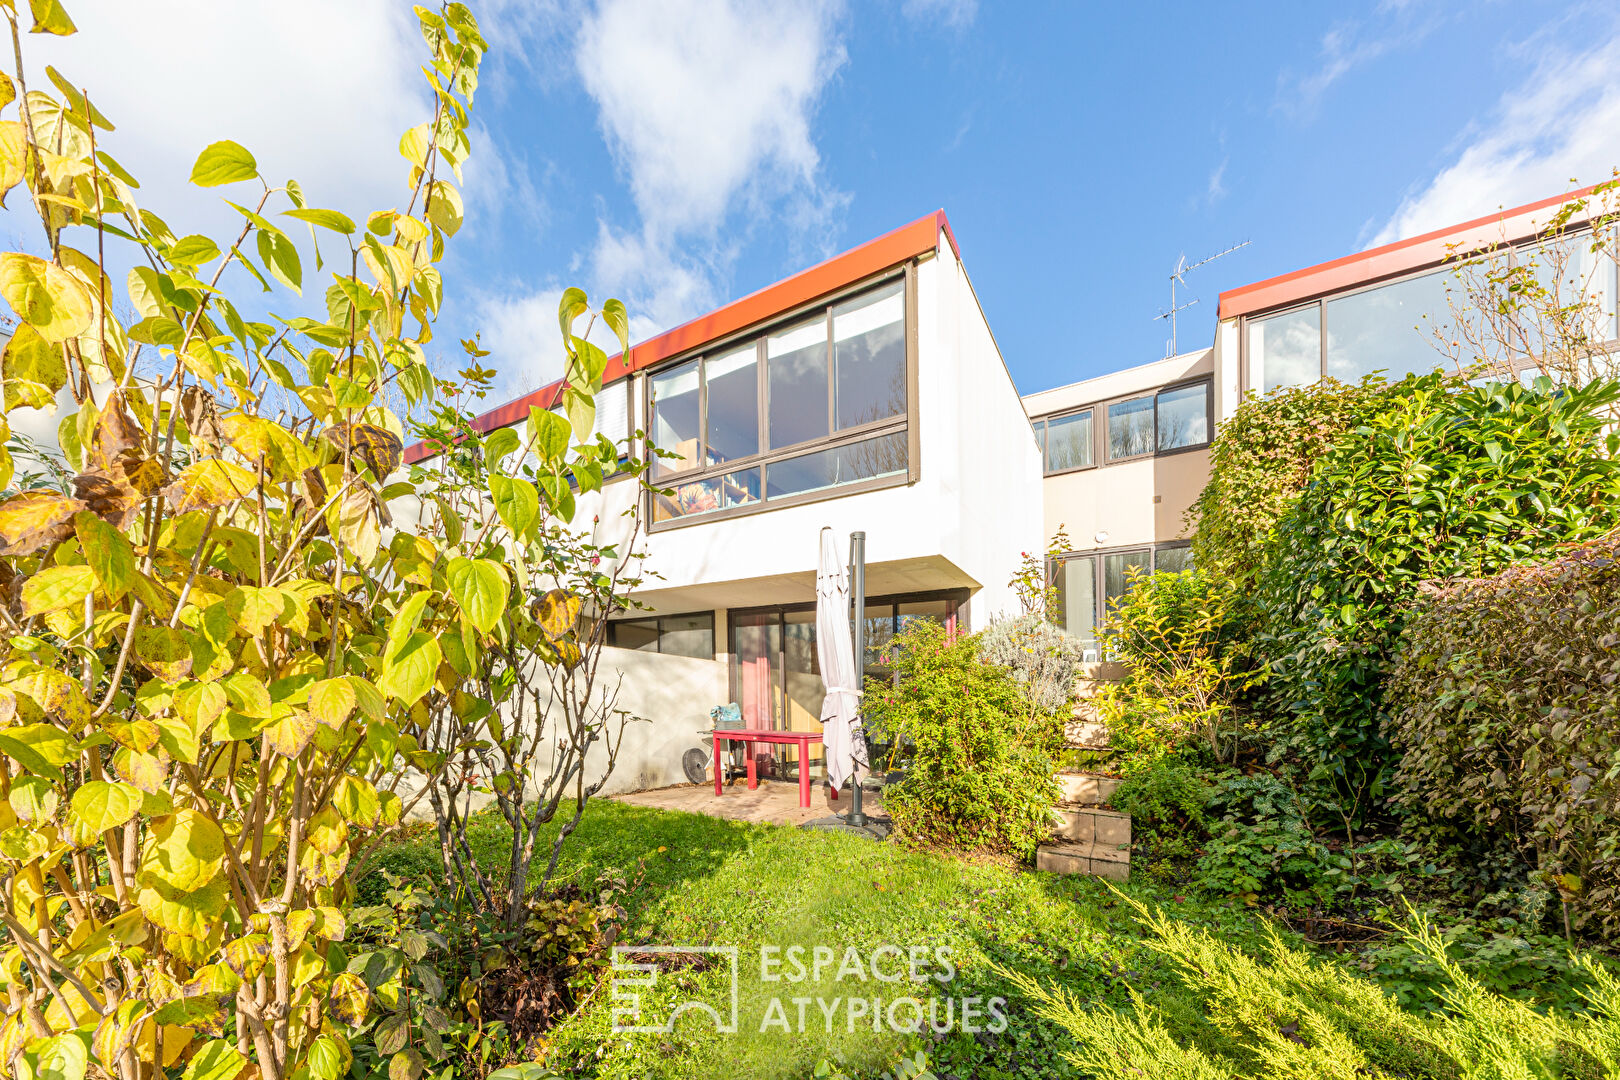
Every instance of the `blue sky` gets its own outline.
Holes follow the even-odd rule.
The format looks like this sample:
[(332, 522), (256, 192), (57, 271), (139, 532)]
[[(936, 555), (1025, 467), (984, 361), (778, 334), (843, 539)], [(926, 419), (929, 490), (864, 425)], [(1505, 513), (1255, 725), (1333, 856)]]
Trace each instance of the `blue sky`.
[[(1548, 3), (1194, 4), (992, 3), (987, 0), (599, 0), (595, 1), (475, 4), (493, 47), (474, 108), (479, 128), (467, 177), (469, 226), (452, 244), (442, 342), (480, 328), (511, 393), (556, 376), (555, 295), (568, 283), (627, 300), (643, 337), (943, 206), (1011, 371), (1026, 393), (1163, 356), (1169, 271), (1183, 252), (1191, 261), (1246, 239), (1251, 246), (1195, 273), (1179, 339), (1183, 350), (1208, 344), (1220, 290), (1601, 178), (1620, 162), (1620, 16), (1611, 5)], [(79, 78), (120, 126), (121, 153), (174, 215), (220, 233), (227, 223), (182, 184), (197, 149), (214, 138), (237, 137), (271, 169), (296, 170), (313, 201), (357, 213), (398, 199), (397, 137), (423, 105), (408, 6), (385, 0), (211, 4), (195, 0), (69, 2), (86, 34), (35, 49)], [(144, 43), (188, 55), (193, 93), (185, 123), (149, 105), (175, 92), (126, 48)]]

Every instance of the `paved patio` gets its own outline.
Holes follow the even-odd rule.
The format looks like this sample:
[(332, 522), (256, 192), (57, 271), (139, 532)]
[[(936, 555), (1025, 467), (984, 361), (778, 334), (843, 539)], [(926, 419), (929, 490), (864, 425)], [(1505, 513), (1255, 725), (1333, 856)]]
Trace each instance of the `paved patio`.
[[(834, 814), (843, 815), (849, 811), (849, 792), (845, 790), (837, 802), (831, 801), (825, 781), (813, 781), (810, 808), (801, 808), (797, 782), (761, 780), (755, 790), (749, 791), (744, 780), (740, 778), (726, 785), (724, 795), (716, 796), (712, 784), (676, 786), (609, 797), (624, 803), (660, 809), (684, 811), (733, 820), (796, 826)], [(867, 790), (863, 797), (863, 810), (870, 816), (882, 815), (881, 795)]]

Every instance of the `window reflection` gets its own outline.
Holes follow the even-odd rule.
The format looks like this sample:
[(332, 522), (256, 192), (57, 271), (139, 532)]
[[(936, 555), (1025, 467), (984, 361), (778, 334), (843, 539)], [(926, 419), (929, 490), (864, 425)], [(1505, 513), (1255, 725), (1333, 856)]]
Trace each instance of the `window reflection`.
[(867, 479), (903, 472), (907, 466), (906, 433), (898, 432), (768, 464), (767, 476), (767, 499), (814, 491)]
[(731, 352), (705, 360), (705, 375), (707, 399), (707, 463), (713, 465), (737, 458), (753, 456), (759, 452), (757, 348), (752, 344)]
[(677, 454), (675, 458), (655, 458), (654, 476), (668, 475), (696, 468), (699, 462), (700, 404), (698, 362), (693, 361), (654, 376), (651, 381), (653, 419), (651, 427), (652, 441), (658, 448)]
[(1318, 381), (1321, 376), (1320, 312), (1314, 304), (1305, 309), (1248, 322), (1248, 360), (1250, 389), (1265, 392), (1281, 387), (1303, 385)]
[(841, 430), (896, 416), (905, 412), (907, 387), (906, 356), (904, 337), (904, 282), (899, 280), (833, 308), (835, 429)]
[(1209, 384), (1204, 383), (1160, 392), (1157, 397), (1157, 449), (1163, 451), (1198, 445), (1208, 441), (1208, 408)]
[(1092, 413), (1088, 410), (1077, 414), (1052, 419), (1047, 422), (1046, 456), (1046, 469), (1049, 473), (1088, 466), (1093, 463), (1091, 424)]
[(1151, 552), (1145, 550), (1104, 555), (1103, 566), (1105, 611), (1111, 611), (1115, 604), (1127, 594), (1134, 581), (1136, 575), (1129, 573), (1130, 568), (1136, 568), (1144, 574), (1150, 570)]
[(1108, 405), (1108, 458), (1113, 460), (1152, 452), (1154, 445), (1154, 398), (1149, 396)]
[(1058, 564), (1055, 579), (1057, 603), (1054, 621), (1070, 636), (1084, 642), (1094, 642), (1096, 637), (1096, 559), (1091, 556), (1064, 560)]
[(827, 322), (823, 315), (767, 338), (769, 446), (774, 450), (829, 435), (827, 408)]
[(1408, 279), (1326, 301), (1325, 307), (1327, 375), (1346, 383), (1354, 382), (1380, 369), (1391, 382), (1412, 374), (1422, 374), (1447, 365), (1447, 357), (1437, 350), (1434, 334), (1437, 330), (1449, 338), (1453, 324), (1447, 287), (1454, 279), (1449, 269)]

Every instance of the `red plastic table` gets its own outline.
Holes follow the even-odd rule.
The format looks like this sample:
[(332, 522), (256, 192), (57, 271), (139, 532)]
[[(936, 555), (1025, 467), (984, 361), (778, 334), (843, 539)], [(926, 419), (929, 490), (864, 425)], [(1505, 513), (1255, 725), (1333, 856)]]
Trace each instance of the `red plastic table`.
[(759, 742), (777, 744), (794, 744), (798, 745), (799, 777), (799, 801), (802, 808), (810, 808), (809, 748), (812, 741), (821, 742), (820, 731), (804, 731), (734, 728), (730, 729), (716, 729), (712, 732), (713, 742), (715, 789), (717, 797), (723, 794), (722, 742), (744, 742), (747, 761), (747, 786), (751, 791), (758, 786), (757, 770), (753, 744)]

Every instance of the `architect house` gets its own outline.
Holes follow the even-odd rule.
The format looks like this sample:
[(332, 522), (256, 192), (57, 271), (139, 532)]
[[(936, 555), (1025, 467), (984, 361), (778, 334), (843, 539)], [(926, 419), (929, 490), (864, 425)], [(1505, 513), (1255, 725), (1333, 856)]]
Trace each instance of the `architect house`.
[[(1019, 610), (1009, 582), (1026, 552), (1042, 552), (1060, 531), (1065, 538), (1055, 559), (1060, 625), (1095, 654), (1107, 607), (1125, 593), (1134, 575), (1189, 567), (1187, 512), (1207, 481), (1215, 427), (1249, 396), (1330, 376), (1350, 382), (1378, 369), (1393, 378), (1447, 364), (1433, 337), (1448, 317), (1456, 255), (1493, 247), (1501, 258), (1521, 258), (1568, 196), (1561, 196), (1248, 285), (1222, 294), (1213, 346), (1020, 397), (975, 294), (945, 213), (935, 213), (640, 344), (610, 361), (596, 428), (620, 441), (642, 430), (659, 449), (652, 494), (621, 477), (583, 501), (579, 518), (611, 533), (631, 499), (643, 498), (647, 583), (636, 596), (646, 608), (609, 624), (609, 664), (623, 675), (621, 705), (654, 721), (622, 758), (612, 791), (680, 782), (681, 751), (694, 746), (713, 706), (735, 700), (748, 726), (815, 730), (823, 697), (814, 645), (814, 581), (820, 528), (866, 532), (868, 671), (880, 670), (882, 645), (908, 621), (925, 618), (974, 632)], [(1604, 307), (1605, 335), (1615, 337), (1616, 267), (1595, 265), (1576, 241), (1570, 268)], [(562, 389), (556, 383), (478, 418), (482, 431), (524, 422), (532, 406), (556, 408)]]

